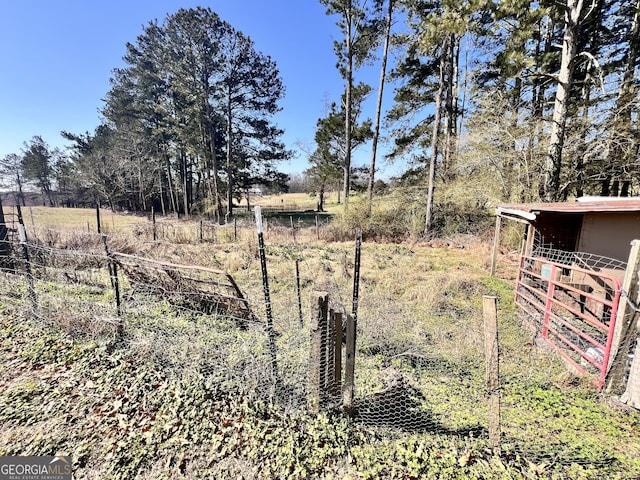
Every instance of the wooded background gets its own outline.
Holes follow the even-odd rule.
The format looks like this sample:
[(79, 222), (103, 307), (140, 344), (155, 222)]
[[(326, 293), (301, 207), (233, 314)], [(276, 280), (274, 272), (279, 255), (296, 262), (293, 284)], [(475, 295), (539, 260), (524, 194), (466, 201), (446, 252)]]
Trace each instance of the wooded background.
[[(292, 157), (292, 146), (285, 145), (273, 118), (286, 89), (275, 62), (246, 36), (207, 8), (183, 9), (145, 26), (141, 34), (126, 45), (125, 67), (115, 69), (101, 109), (102, 123), (92, 133), (61, 132), (72, 144), (68, 150), (51, 149), (40, 135), (26, 142), (22, 151), (2, 158), (2, 182), (23, 201), (24, 192), (37, 188), (49, 204), (75, 206), (104, 202), (115, 208), (158, 212), (215, 213), (218, 219), (233, 216), (232, 204), (259, 189), (280, 192), (294, 185), (318, 196), (318, 210), (322, 210), (324, 190), (341, 184), (345, 206), (354, 192), (368, 190), (368, 213), (375, 198), (401, 185), (408, 207), (424, 211), (424, 231), (441, 229), (453, 212), (483, 212), (496, 201), (556, 201), (584, 195), (624, 196), (638, 194), (638, 16), (640, 4), (637, 0), (494, 1), (488, 0), (320, 0), (335, 19), (340, 33), (334, 43), (338, 69), (344, 80), (344, 94), (328, 107), (326, 117), (318, 119), (314, 146), (308, 149), (308, 169), (293, 179), (278, 171), (278, 162)], [(375, 179), (376, 166), (383, 154), (390, 161), (402, 161), (408, 168), (395, 179)], [(373, 86), (360, 82), (362, 66), (380, 65), (380, 84)], [(352, 161), (352, 152), (366, 143), (373, 147), (369, 166)], [(383, 105), (382, 90), (393, 91), (393, 104)], [(374, 108), (365, 99), (377, 94)], [(437, 210), (443, 220), (432, 217)]]

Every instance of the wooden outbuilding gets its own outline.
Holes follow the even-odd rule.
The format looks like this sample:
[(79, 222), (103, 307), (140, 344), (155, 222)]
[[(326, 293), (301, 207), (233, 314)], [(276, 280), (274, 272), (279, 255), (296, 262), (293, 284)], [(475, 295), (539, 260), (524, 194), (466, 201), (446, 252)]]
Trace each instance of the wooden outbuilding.
[(555, 349), (579, 372), (591, 376), (597, 386), (612, 391), (626, 389), (621, 399), (630, 405), (640, 409), (640, 353), (637, 346), (638, 333), (640, 240), (640, 198), (602, 198), (586, 197), (574, 202), (512, 204), (496, 205), (496, 228), (490, 273), (494, 273), (500, 237), (501, 223), (505, 219), (526, 224), (526, 235), (522, 245), (515, 296), (523, 321)]

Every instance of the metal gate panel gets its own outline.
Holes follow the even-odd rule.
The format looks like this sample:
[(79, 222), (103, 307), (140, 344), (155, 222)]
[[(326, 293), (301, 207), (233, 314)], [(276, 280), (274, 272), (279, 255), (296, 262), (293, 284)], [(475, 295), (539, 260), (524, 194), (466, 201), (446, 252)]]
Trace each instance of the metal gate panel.
[(515, 301), (520, 308), (524, 320), (534, 332), (540, 336), (579, 372), (592, 378), (595, 385), (599, 388), (603, 387), (610, 354), (621, 290), (621, 282), (610, 269), (585, 269), (572, 264), (557, 263), (542, 257), (530, 257), (524, 256), (520, 258), (519, 272), (516, 286)]

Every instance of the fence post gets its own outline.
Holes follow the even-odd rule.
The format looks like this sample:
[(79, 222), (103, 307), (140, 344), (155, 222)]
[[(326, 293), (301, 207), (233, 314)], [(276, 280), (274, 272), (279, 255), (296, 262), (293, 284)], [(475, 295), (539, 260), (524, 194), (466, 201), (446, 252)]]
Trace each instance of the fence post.
[(640, 270), (640, 240), (632, 240), (631, 247), (624, 279), (621, 288), (622, 289), (615, 324), (606, 380), (606, 390), (608, 394), (622, 389), (630, 346), (633, 339), (637, 334), (637, 324), (638, 312), (633, 307), (638, 305), (640, 297), (638, 278)]
[(234, 217), (234, 242), (237, 241), (237, 218)]
[(311, 413), (315, 414), (319, 413), (320, 407), (323, 399), (321, 392), (325, 379), (326, 357), (326, 334), (327, 326), (328, 292), (312, 292), (310, 323), (309, 321), (310, 335), (309, 370), (308, 379), (308, 407)]
[(102, 233), (101, 225), (100, 210), (100, 204), (98, 201), (96, 204), (96, 215), (97, 229), (97, 233), (100, 234)]
[(359, 292), (360, 271), (361, 257), (362, 233), (361, 229), (357, 227), (356, 232), (355, 252), (354, 269), (353, 297), (352, 304), (352, 312), (355, 319), (357, 319)]
[(336, 333), (333, 339), (334, 355), (334, 361), (335, 359), (333, 377), (334, 381), (332, 394), (339, 395), (341, 391), (342, 361), (342, 346), (343, 336), (342, 313), (338, 312), (334, 312), (331, 320), (333, 323), (333, 331)]
[(9, 243), (8, 230), (5, 219), (4, 214), (2, 202), (0, 197), (0, 269), (5, 269), (13, 270), (13, 264), (10, 253), (11, 252), (11, 248)]
[(114, 291), (116, 303), (116, 313), (118, 318), (117, 333), (118, 338), (122, 338), (124, 333), (124, 327), (121, 312), (121, 301), (117, 265), (116, 261), (109, 251), (107, 240), (107, 235), (101, 234), (107, 261), (111, 284)]
[(295, 262), (296, 274), (296, 286), (298, 305), (299, 318), (299, 322), (301, 329), (303, 326), (303, 315), (302, 310), (301, 291), (300, 278), (299, 261), (298, 257)]
[(343, 396), (343, 410), (348, 414), (352, 414), (353, 410), (354, 384), (355, 357), (356, 345), (356, 320), (354, 315), (348, 314), (346, 318), (346, 343), (345, 374)]
[(267, 331), (269, 342), (269, 347), (272, 365), (272, 371), (276, 383), (279, 383), (279, 379), (277, 363), (277, 356), (275, 340), (275, 333), (273, 323), (272, 306), (271, 306), (266, 259), (262, 222), (261, 207), (256, 205), (255, 210), (256, 225), (258, 236), (259, 252), (263, 281), (263, 287), (265, 299), (265, 304), (267, 319)]
[(38, 318), (38, 303), (34, 283), (34, 278), (32, 272), (30, 259), (27, 242), (27, 236), (21, 208), (18, 202), (17, 207), (18, 220), (19, 224), (18, 227), (20, 243), (22, 247), (22, 253), (25, 264), (25, 268), (28, 286), (28, 293), (32, 307), (32, 314), (34, 318)]
[(199, 241), (202, 242), (203, 240), (203, 221), (204, 220), (200, 219), (199, 224)]
[(324, 367), (325, 373), (325, 382), (322, 389), (325, 395), (332, 395), (334, 391), (335, 379), (335, 325), (334, 321), (335, 311), (331, 308), (328, 314), (326, 326), (326, 339), (325, 343), (326, 351), (326, 362)]
[(501, 216), (497, 214), (496, 219), (494, 235), (494, 240), (492, 254), (491, 258), (490, 275), (491, 277), (495, 276), (496, 265), (497, 261), (498, 250), (499, 250), (501, 227)]
[(494, 453), (500, 453), (500, 437), (501, 433), (500, 420), (500, 397), (499, 374), (499, 350), (497, 320), (497, 301), (496, 297), (488, 296), (483, 296), (484, 343), (485, 351), (489, 421), (489, 435), (490, 445)]
[(315, 219), (316, 235), (317, 240), (321, 239), (320, 238), (319, 227), (319, 222), (318, 215), (315, 215)]

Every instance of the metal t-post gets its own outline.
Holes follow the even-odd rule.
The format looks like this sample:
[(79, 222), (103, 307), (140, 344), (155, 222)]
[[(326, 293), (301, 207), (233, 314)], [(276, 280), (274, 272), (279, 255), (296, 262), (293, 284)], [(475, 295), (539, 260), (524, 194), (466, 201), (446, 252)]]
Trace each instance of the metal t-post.
[(258, 238), (259, 252), (263, 281), (263, 287), (265, 299), (265, 305), (267, 320), (267, 331), (269, 343), (269, 347), (272, 365), (272, 370), (276, 383), (279, 383), (275, 337), (275, 333), (273, 325), (273, 317), (271, 303), (265, 252), (261, 210), (261, 206), (255, 206), (255, 215)]
[(355, 250), (354, 273), (353, 293), (352, 308), (352, 312), (357, 321), (358, 304), (359, 294), (360, 271), (361, 255), (362, 233), (360, 228), (356, 228)]

